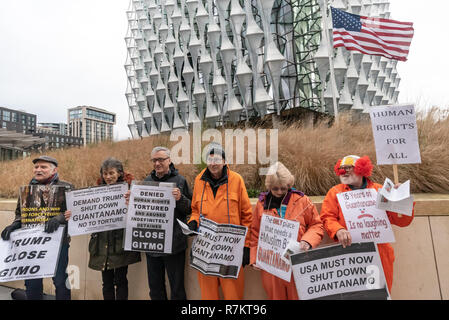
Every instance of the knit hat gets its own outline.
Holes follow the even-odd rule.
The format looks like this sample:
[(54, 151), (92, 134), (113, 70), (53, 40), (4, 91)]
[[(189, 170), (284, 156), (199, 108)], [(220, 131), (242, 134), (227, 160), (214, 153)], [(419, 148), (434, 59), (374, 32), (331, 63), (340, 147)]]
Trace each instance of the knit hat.
[(338, 160), (334, 168), (336, 175), (339, 176), (345, 174), (346, 170), (340, 168), (343, 166), (353, 166), (355, 174), (360, 176), (367, 177), (371, 176), (373, 166), (369, 157), (365, 156), (361, 157), (353, 155), (350, 155)]

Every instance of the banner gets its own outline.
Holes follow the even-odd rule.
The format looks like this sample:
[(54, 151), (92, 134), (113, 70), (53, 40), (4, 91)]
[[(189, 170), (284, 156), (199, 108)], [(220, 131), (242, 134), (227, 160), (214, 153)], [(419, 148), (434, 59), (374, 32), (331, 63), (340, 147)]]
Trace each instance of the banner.
[(128, 212), (126, 220), (125, 243), (125, 250), (132, 251), (138, 251), (158, 253), (172, 253), (172, 241), (174, 218), (174, 211), (176, 204), (175, 200), (172, 194), (172, 187), (148, 185), (132, 184)]
[(376, 206), (377, 200), (377, 191), (374, 189), (360, 189), (337, 194), (338, 201), (342, 210), (344, 218), (346, 223), (347, 229), (350, 233), (352, 238), (352, 242), (363, 242), (388, 243), (395, 242), (394, 234), (389, 220), (385, 210), (378, 209)]
[(105, 231), (125, 228), (126, 224), (126, 219), (127, 208), (124, 196), (128, 189), (127, 183), (121, 183), (112, 185), (100, 186), (66, 192), (67, 205), (67, 209), (72, 211), (72, 215), (68, 225), (68, 231), (69, 235), (73, 236)]
[(242, 264), (243, 252), (247, 231), (247, 227), (229, 224), (218, 224), (206, 218), (201, 218), (199, 230), (200, 235), (196, 236), (192, 243), (191, 254), (191, 259), (190, 266), (198, 270), (203, 274), (217, 276), (224, 278), (237, 278)]
[(32, 228), (44, 224), (50, 219), (61, 214), (65, 203), (65, 192), (66, 188), (62, 186), (42, 185), (28, 185), (20, 187), (20, 193), (19, 195), (21, 211), (21, 218), (22, 228)]
[(291, 265), (290, 260), (283, 257), (283, 253), (287, 246), (290, 240), (297, 240), (300, 223), (296, 221), (288, 220), (265, 214), (263, 213), (260, 226), (257, 251), (256, 266), (279, 278), (289, 282), (291, 279)]
[(373, 242), (353, 244), (351, 246), (344, 248), (340, 245), (335, 245), (311, 250), (297, 254), (291, 256), (293, 275), (300, 300), (321, 299), (356, 299), (385, 300), (390, 298), (380, 258), (376, 246)]
[(45, 233), (42, 226), (41, 227), (19, 229), (11, 233), (10, 240), (6, 241), (0, 239), (0, 282), (53, 277), (55, 274), (63, 235), (64, 227), (60, 227), (53, 233)]
[(416, 120), (414, 105), (402, 105), (398, 106), (382, 106), (369, 108), (376, 150), (377, 164), (380, 165), (405, 164), (421, 163)]

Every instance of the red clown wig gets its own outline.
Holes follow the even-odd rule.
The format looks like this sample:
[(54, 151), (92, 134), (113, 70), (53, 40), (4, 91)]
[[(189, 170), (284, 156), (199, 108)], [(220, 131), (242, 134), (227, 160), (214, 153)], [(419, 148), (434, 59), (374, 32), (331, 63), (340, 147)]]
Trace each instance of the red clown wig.
[(360, 157), (351, 155), (338, 160), (334, 168), (336, 175), (339, 176), (345, 174), (346, 170), (342, 169), (341, 166), (353, 166), (355, 174), (360, 176), (367, 177), (371, 176), (372, 172), (373, 166), (369, 157), (367, 156)]

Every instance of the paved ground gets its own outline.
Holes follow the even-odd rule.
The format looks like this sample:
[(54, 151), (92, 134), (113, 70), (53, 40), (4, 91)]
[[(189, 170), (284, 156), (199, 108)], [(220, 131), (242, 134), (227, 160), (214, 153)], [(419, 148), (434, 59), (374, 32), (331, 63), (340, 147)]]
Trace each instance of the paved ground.
[(11, 292), (15, 289), (7, 288), (9, 287), (0, 286), (0, 300), (12, 300), (11, 296)]
[[(12, 292), (16, 289), (3, 286), (0, 286), (0, 300), (13, 300), (11, 297), (11, 292)], [(44, 294), (43, 299), (46, 300), (53, 300), (56, 298), (53, 296)], [(22, 294), (23, 296), (23, 291)]]

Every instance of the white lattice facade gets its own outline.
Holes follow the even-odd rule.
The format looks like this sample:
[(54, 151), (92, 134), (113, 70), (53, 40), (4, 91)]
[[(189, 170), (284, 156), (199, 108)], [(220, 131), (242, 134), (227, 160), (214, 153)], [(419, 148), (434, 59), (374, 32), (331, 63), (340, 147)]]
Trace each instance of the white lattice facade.
[[(287, 109), (300, 107), (333, 114), (332, 88), (329, 73), (329, 52), (334, 52), (335, 88), (339, 110), (353, 110), (364, 113), (370, 106), (395, 103), (398, 97), (399, 77), (396, 70), (396, 62), (385, 58), (367, 56), (340, 48), (336, 50), (330, 49), (331, 44), (324, 42), (322, 16), (323, 1), (313, 0), (131, 0), (127, 13), (129, 28), (125, 39), (128, 50), (125, 68), (128, 79), (126, 94), (130, 112), (128, 126), (134, 137), (153, 135), (178, 129), (188, 129), (193, 123), (205, 121), (211, 126), (257, 118), (270, 113), (279, 113)], [(388, 18), (390, 14), (388, 0), (333, 0), (330, 5), (356, 14)], [(330, 40), (333, 32), (329, 29)]]

